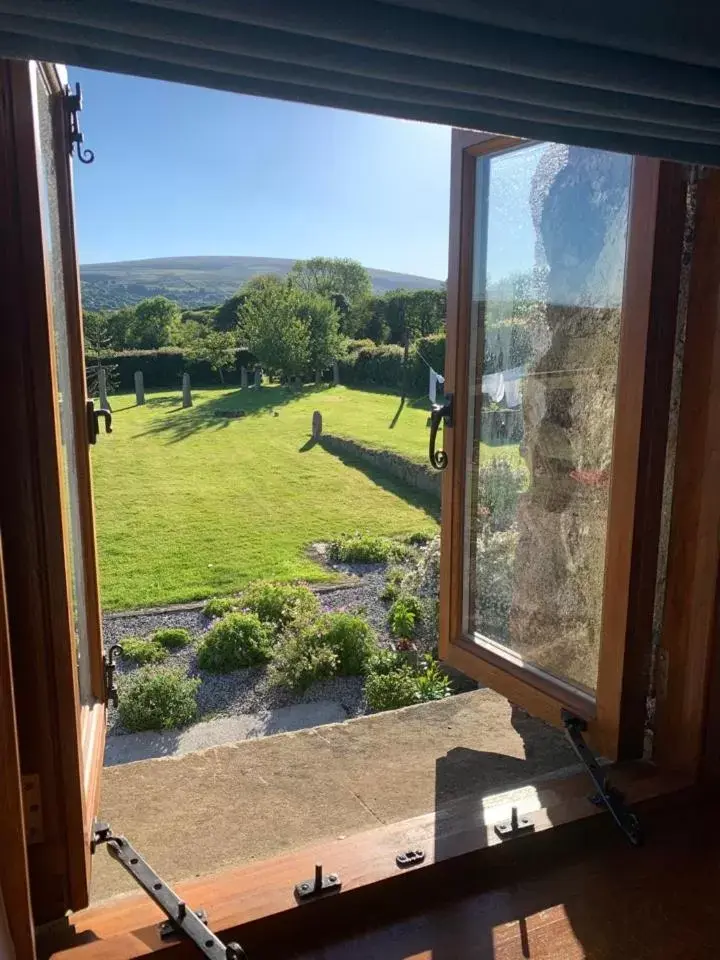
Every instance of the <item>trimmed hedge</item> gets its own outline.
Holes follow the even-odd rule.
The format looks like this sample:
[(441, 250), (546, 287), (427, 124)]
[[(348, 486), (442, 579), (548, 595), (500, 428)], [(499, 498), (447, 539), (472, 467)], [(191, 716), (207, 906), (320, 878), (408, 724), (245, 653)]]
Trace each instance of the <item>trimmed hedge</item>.
[[(116, 392), (134, 392), (134, 375), (137, 370), (143, 371), (145, 390), (181, 388), (183, 373), (189, 372), (192, 386), (220, 386), (218, 373), (212, 371), (208, 362), (188, 360), (180, 349), (167, 347), (156, 350), (130, 350), (104, 356), (101, 362), (106, 366), (116, 366)], [(241, 367), (253, 368), (256, 362), (254, 356), (246, 349), (238, 349), (235, 368), (224, 371), (225, 384), (230, 385), (239, 385), (241, 378)], [(93, 365), (86, 360), (88, 368)]]
[[(370, 385), (388, 387), (395, 390), (402, 389), (404, 347), (392, 344), (377, 346), (368, 346), (366, 341), (351, 343), (347, 358), (340, 362), (340, 383), (351, 385)], [(411, 345), (409, 353), (408, 388), (409, 393), (419, 395), (427, 392), (429, 378), (428, 363), (439, 373), (443, 374), (445, 363), (445, 334), (437, 334), (422, 338)]]

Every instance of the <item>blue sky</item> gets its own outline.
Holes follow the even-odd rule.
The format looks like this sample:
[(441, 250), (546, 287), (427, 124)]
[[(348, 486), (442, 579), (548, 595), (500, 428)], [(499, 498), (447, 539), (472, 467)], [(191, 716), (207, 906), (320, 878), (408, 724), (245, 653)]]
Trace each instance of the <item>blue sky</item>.
[(447, 272), (450, 128), (225, 93), (150, 80), (70, 68), (71, 82), (81, 81), (85, 103), (81, 119), (86, 144), (97, 156), (90, 167), (75, 162), (76, 218), (81, 263), (187, 255), (236, 255), (304, 258), (316, 255), (355, 257), (367, 266), (445, 279)]

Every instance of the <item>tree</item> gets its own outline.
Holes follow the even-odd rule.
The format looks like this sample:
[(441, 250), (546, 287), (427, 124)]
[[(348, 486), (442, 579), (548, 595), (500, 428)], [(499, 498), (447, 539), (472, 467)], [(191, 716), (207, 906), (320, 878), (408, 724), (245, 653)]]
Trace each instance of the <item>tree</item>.
[(362, 300), (372, 295), (372, 286), (370, 274), (358, 261), (346, 258), (334, 258), (316, 257), (311, 259), (296, 261), (289, 275), (291, 282), (296, 286), (309, 293), (316, 293), (334, 300), (341, 317), (341, 331), (349, 335), (355, 332), (349, 328), (353, 315), (352, 308)]
[(134, 346), (143, 349), (156, 349), (169, 344), (173, 326), (180, 322), (181, 313), (178, 304), (162, 296), (157, 296), (142, 301), (135, 306), (134, 317), (130, 332)]
[(259, 274), (252, 277), (234, 294), (223, 303), (215, 312), (213, 319), (213, 326), (218, 330), (222, 331), (235, 329), (240, 324), (243, 304), (248, 295), (253, 291), (269, 285), (274, 286), (285, 286), (287, 281), (275, 274)]
[(302, 293), (298, 291), (296, 295), (299, 315), (307, 327), (309, 338), (309, 363), (316, 376), (328, 367), (342, 355), (343, 339), (340, 333), (338, 313), (333, 304), (329, 299), (313, 293)]
[(133, 308), (129, 307), (125, 307), (120, 309), (111, 311), (106, 314), (107, 333), (110, 343), (111, 348), (115, 350), (123, 350), (132, 345), (129, 341), (135, 317), (135, 312)]
[(213, 371), (218, 373), (221, 384), (224, 384), (224, 371), (232, 368), (236, 362), (237, 339), (236, 333), (232, 331), (220, 331), (210, 330), (201, 333), (186, 344), (184, 354), (194, 360), (207, 362)]
[(310, 333), (307, 317), (303, 317), (301, 309), (303, 293), (297, 289), (280, 284), (266, 283), (261, 285), (255, 285), (246, 296), (241, 309), (240, 322), (244, 342), (269, 373), (284, 375), (289, 378), (297, 377), (307, 370), (311, 359)]

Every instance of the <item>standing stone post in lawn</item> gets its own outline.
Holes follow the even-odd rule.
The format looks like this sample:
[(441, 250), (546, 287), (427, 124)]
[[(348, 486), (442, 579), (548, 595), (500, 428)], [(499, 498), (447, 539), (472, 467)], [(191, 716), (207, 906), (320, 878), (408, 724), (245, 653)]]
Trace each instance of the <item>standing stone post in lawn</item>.
[(339, 385), (340, 383), (339, 363), (336, 360), (333, 364), (333, 385)]
[(314, 411), (312, 418), (312, 439), (316, 441), (322, 436), (322, 414), (318, 411)]
[(248, 389), (248, 371), (245, 366), (241, 366), (241, 389)]
[(144, 405), (145, 401), (144, 380), (142, 371), (136, 371), (134, 375), (134, 380), (136, 400), (136, 405)]
[(98, 391), (100, 408), (108, 410), (111, 410), (107, 392), (107, 373), (105, 368), (99, 365), (98, 370)]
[(182, 404), (183, 408), (187, 408), (192, 407), (193, 403), (192, 399), (189, 373), (185, 372), (183, 375), (182, 386)]
[(254, 385), (258, 390), (262, 385), (262, 369), (259, 367), (255, 369), (254, 376)]

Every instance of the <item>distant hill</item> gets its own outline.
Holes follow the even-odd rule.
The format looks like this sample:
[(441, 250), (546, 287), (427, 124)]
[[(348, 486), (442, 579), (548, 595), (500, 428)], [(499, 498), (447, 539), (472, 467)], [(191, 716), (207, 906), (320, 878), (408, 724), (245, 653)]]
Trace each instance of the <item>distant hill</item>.
[[(87, 309), (112, 309), (134, 304), (147, 297), (163, 295), (176, 301), (186, 308), (214, 305), (223, 302), (254, 275), (272, 273), (286, 276), (295, 260), (254, 257), (225, 257), (197, 256), (162, 258), (110, 263), (81, 265), (80, 270), (83, 304)], [(441, 280), (368, 268), (375, 292), (380, 294), (393, 289), (437, 289), (441, 287)]]

